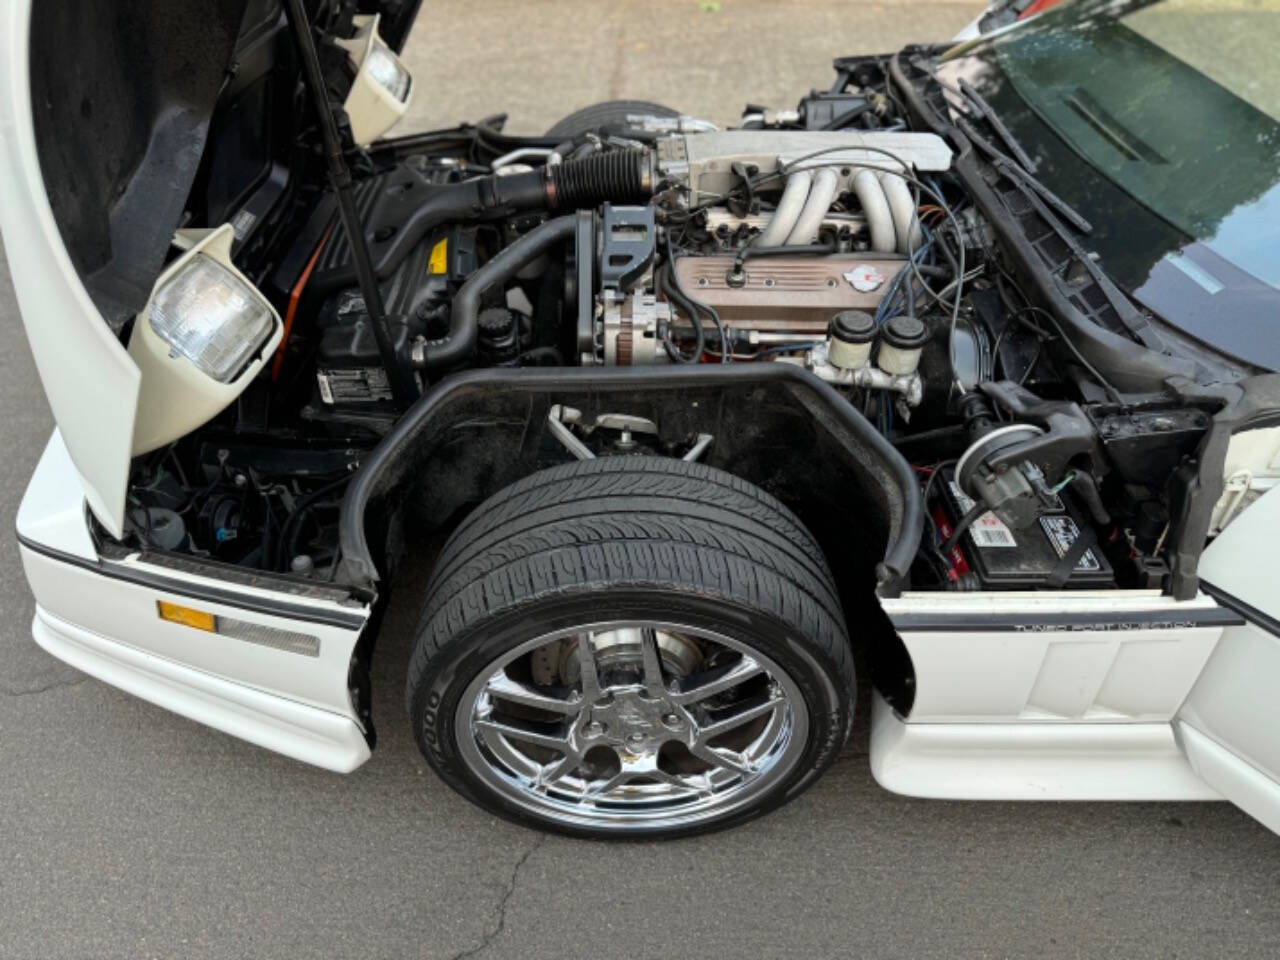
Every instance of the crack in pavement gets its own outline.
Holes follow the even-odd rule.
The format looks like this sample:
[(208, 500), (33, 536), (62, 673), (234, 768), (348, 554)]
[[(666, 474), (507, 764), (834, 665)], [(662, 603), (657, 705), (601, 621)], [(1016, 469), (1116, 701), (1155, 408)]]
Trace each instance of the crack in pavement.
[(43, 686), (26, 689), (16, 689), (4, 688), (0, 690), (5, 696), (18, 697), (41, 694), (55, 689), (74, 686), (91, 679), (87, 674), (71, 678), (52, 682)]
[(496, 908), (497, 922), (493, 930), (483, 935), (479, 944), (455, 954), (448, 960), (459, 960), (475, 956), (485, 949), (501, 935), (505, 927), (507, 909), (517, 887), (520, 871), (533, 854), (539, 849), (547, 838), (547, 834), (539, 833), (536, 840), (519, 858), (514, 865), (505, 890)]

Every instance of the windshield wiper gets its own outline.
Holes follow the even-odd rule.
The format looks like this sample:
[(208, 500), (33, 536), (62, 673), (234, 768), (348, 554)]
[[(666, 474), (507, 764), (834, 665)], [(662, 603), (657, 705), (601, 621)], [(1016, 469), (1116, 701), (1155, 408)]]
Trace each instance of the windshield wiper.
[(1005, 154), (979, 133), (970, 122), (963, 117), (957, 117), (957, 124), (966, 137), (985, 154), (998, 170), (1021, 187), (1031, 190), (1079, 231), (1086, 234), (1092, 232), (1092, 224), (1009, 156)]
[(935, 68), (919, 55), (911, 57), (911, 64), (925, 73), (942, 88), (951, 93), (957, 102), (949, 102), (963, 118), (972, 117), (975, 110), (981, 119), (986, 121), (1016, 161), (1029, 174), (1034, 174), (1036, 165), (1017, 139), (996, 113), (985, 98), (964, 79), (960, 79), (957, 86), (950, 84), (939, 76)]
[(959, 89), (978, 110), (1021, 166), (1029, 173), (1035, 173), (1036, 166), (1009, 129), (999, 118), (984, 97), (965, 80), (959, 79)]

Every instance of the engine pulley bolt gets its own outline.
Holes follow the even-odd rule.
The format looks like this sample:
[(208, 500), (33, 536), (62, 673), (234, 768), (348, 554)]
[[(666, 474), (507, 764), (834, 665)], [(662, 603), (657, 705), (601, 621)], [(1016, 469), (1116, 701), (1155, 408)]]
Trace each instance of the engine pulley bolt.
[(597, 721), (592, 721), (587, 724), (584, 731), (587, 736), (592, 737), (602, 736), (605, 731), (605, 725)]

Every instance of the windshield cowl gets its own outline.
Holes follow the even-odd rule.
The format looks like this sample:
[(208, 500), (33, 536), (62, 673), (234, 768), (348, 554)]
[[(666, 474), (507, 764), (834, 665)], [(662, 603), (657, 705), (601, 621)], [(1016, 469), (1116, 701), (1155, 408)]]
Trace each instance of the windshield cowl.
[(1091, 222), (1094, 231), (1080, 238), (1125, 293), (1169, 324), (1228, 357), (1266, 370), (1280, 370), (1280, 126), (1268, 109), (1280, 110), (1280, 79), (1258, 75), (1257, 60), (1243, 59), (1234, 71), (1220, 63), (1222, 44), (1256, 44), (1263, 36), (1280, 45), (1280, 14), (1167, 0), (1163, 3), (1075, 4), (1048, 13), (937, 67), (938, 82), (956, 88), (962, 80), (980, 93), (1034, 159), (1037, 178)]

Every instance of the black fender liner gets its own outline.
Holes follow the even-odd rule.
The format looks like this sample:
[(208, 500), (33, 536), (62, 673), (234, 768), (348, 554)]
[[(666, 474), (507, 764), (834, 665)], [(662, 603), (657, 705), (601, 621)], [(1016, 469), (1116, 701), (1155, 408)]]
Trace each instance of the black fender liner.
[(784, 499), (819, 537), (857, 538), (881, 557), (874, 565), (876, 593), (892, 597), (902, 590), (923, 531), (924, 504), (909, 464), (842, 395), (807, 371), (781, 362), (701, 367), (486, 369), (450, 376), (421, 397), (365, 460), (342, 502), (339, 533), (342, 558), (337, 579), (369, 600), (381, 593), (399, 537), (396, 520), (413, 491), (438, 499), (439, 520), (540, 468), (570, 459), (544, 426), (551, 405), (561, 404), (581, 409), (587, 422), (602, 412), (624, 412), (648, 417), (659, 424), (663, 441), (679, 442), (705, 431), (715, 438), (703, 461), (743, 477)]

